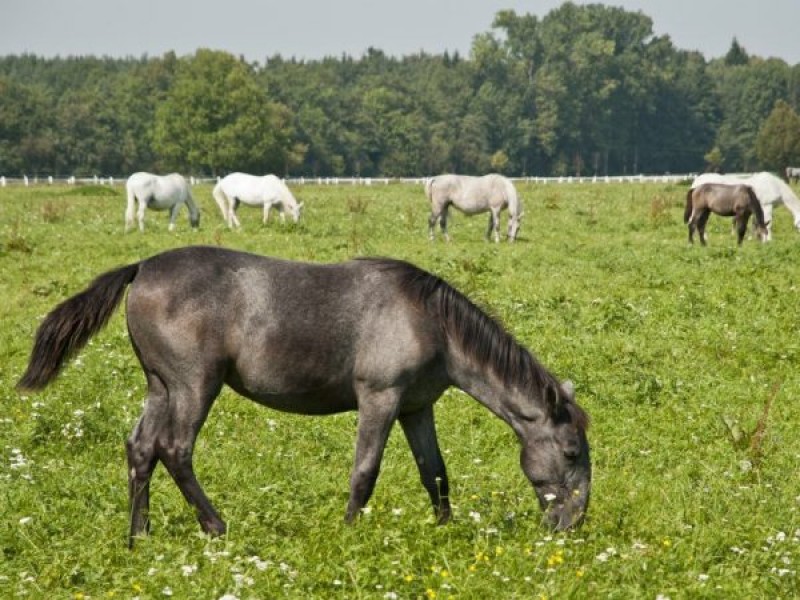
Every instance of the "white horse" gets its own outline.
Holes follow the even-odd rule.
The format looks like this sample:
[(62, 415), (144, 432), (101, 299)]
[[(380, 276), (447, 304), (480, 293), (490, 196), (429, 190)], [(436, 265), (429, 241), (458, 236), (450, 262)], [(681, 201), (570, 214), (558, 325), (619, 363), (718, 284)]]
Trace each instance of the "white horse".
[(695, 188), (706, 183), (743, 184), (750, 186), (755, 193), (762, 207), (767, 225), (767, 231), (766, 240), (771, 240), (773, 207), (783, 204), (793, 215), (795, 228), (800, 230), (800, 199), (786, 182), (769, 172), (760, 172), (748, 176), (732, 175), (722, 175), (714, 173), (706, 173), (696, 177), (692, 183), (691, 188)]
[(785, 172), (786, 178), (790, 183), (792, 182), (797, 183), (800, 179), (800, 167), (786, 167)]
[(189, 218), (191, 227), (198, 228), (200, 219), (200, 212), (192, 197), (189, 185), (183, 176), (176, 173), (160, 176), (145, 172), (137, 172), (130, 176), (126, 181), (127, 199), (127, 207), (125, 215), (125, 231), (128, 232), (133, 226), (136, 200), (138, 203), (138, 223), (140, 231), (144, 231), (144, 217), (146, 208), (157, 210), (170, 209), (169, 231), (173, 231), (175, 227), (175, 221), (181, 205), (185, 203), (189, 211)]
[(431, 214), (429, 218), (429, 237), (433, 241), (435, 227), (438, 220), (444, 238), (449, 241), (447, 226), (448, 209), (451, 204), (468, 216), (488, 211), (490, 215), (486, 238), (493, 234), (495, 242), (499, 242), (499, 232), (500, 212), (507, 207), (509, 213), (508, 230), (508, 241), (513, 242), (516, 238), (523, 214), (521, 204), (513, 184), (508, 178), (498, 174), (490, 174), (480, 177), (449, 174), (444, 174), (425, 180), (425, 193), (431, 204)]
[(303, 203), (298, 204), (285, 182), (274, 175), (257, 176), (236, 172), (228, 175), (219, 181), (213, 189), (213, 195), (222, 213), (224, 219), (229, 227), (240, 227), (240, 222), (236, 215), (236, 209), (240, 203), (255, 206), (263, 206), (263, 224), (268, 223), (270, 210), (274, 206), (280, 209), (281, 222), (285, 222), (285, 213), (289, 213), (295, 223), (299, 220)]

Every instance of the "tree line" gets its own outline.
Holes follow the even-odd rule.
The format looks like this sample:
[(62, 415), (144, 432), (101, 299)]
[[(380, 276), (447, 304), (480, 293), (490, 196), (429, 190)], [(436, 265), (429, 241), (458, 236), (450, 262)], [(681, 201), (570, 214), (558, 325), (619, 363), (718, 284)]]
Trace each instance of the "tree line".
[(0, 175), (126, 175), (138, 170), (217, 176), (235, 170), (298, 176), (422, 176), (449, 171), (474, 174), (495, 171), (513, 175), (602, 175), (673, 172), (778, 170), (800, 162), (800, 65), (750, 55), (734, 38), (726, 56), (707, 61), (699, 52), (677, 49), (668, 36), (654, 36), (651, 17), (599, 4), (579, 5), (567, 2), (543, 17), (511, 11), (497, 12), (490, 31), (475, 36), (468, 56), (450, 52), (393, 57), (371, 47), (359, 59), (348, 55), (306, 61), (274, 55), (259, 63), (219, 51), (199, 49), (192, 55), (131, 58), (88, 57), (44, 58), (29, 54), (0, 57)]

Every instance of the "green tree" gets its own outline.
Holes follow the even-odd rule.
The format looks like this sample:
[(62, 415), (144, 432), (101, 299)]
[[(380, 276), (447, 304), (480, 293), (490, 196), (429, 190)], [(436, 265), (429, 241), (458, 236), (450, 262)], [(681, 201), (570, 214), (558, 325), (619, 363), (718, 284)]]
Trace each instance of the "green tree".
[(786, 101), (779, 100), (759, 131), (756, 142), (756, 153), (763, 166), (768, 169), (781, 172), (787, 166), (800, 163), (800, 117)]
[(0, 75), (0, 174), (13, 175), (51, 173), (56, 153), (50, 97), (45, 89), (38, 85), (28, 85)]
[(219, 174), (232, 170), (242, 170), (256, 173), (273, 172), (283, 173), (293, 152), (297, 149), (292, 143), (291, 113), (284, 105), (270, 101), (267, 92), (258, 82), (250, 65), (223, 51), (199, 50), (194, 56), (179, 62), (174, 82), (156, 113), (153, 134), (154, 146), (167, 168)]
[(746, 65), (749, 61), (749, 56), (743, 47), (739, 44), (737, 39), (734, 36), (730, 48), (725, 56), (724, 61), (727, 66)]

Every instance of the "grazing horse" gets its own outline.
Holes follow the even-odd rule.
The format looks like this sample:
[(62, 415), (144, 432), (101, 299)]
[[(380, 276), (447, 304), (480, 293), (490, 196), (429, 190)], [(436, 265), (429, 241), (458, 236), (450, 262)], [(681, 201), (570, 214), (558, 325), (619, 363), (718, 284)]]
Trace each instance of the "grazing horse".
[(303, 203), (298, 204), (285, 182), (274, 175), (256, 176), (239, 172), (229, 174), (218, 182), (213, 190), (213, 195), (222, 213), (223, 218), (230, 227), (240, 227), (240, 222), (235, 214), (240, 202), (252, 206), (263, 206), (263, 224), (268, 223), (270, 210), (274, 206), (280, 209), (281, 222), (285, 222), (285, 213), (289, 213), (295, 223), (299, 220)]
[(353, 522), (372, 494), (387, 439), (395, 420), (402, 426), (439, 523), (447, 522), (451, 513), (448, 478), (436, 436), (433, 404), (450, 385), (461, 388), (510, 426), (521, 444), (521, 469), (533, 485), (547, 525), (560, 531), (581, 524), (589, 502), (591, 473), (586, 414), (576, 403), (571, 382), (560, 382), (504, 328), (442, 279), (407, 263), (389, 259), (362, 259), (327, 265), (293, 262), (213, 247), (183, 247), (101, 274), (82, 292), (62, 302), (45, 317), (37, 332), (29, 364), (17, 388), (37, 391), (53, 381), (66, 361), (103, 327), (122, 300), (127, 286), (127, 323), (129, 336), (147, 380), (148, 392), (144, 410), (127, 441), (130, 514), (130, 542), (149, 531), (149, 485), (155, 464), (161, 461), (197, 515), (204, 532), (223, 535), (227, 528), (197, 481), (191, 461), (195, 439), (224, 383), (257, 403), (279, 410), (311, 415), (358, 411), (358, 424), (346, 522)]
[(786, 167), (785, 172), (786, 180), (791, 183), (797, 183), (800, 179), (800, 167)]
[(767, 233), (766, 240), (771, 240), (773, 207), (783, 204), (792, 213), (795, 227), (800, 232), (800, 200), (789, 185), (785, 181), (769, 172), (760, 172), (748, 176), (728, 175), (722, 175), (714, 173), (706, 173), (696, 177), (692, 183), (692, 189), (706, 183), (737, 184), (743, 184), (748, 186), (753, 190), (761, 205), (764, 215), (764, 219), (767, 224)]
[(192, 228), (198, 228), (200, 219), (200, 212), (192, 197), (189, 185), (185, 178), (177, 173), (161, 176), (145, 172), (138, 172), (131, 175), (126, 181), (127, 201), (127, 207), (125, 215), (125, 231), (128, 232), (133, 226), (136, 200), (138, 203), (138, 223), (140, 231), (144, 231), (144, 217), (146, 208), (157, 210), (170, 209), (169, 231), (173, 231), (175, 227), (175, 221), (181, 205), (185, 203), (189, 211), (190, 224)]
[(710, 212), (723, 216), (733, 216), (737, 233), (738, 245), (742, 244), (751, 213), (753, 214), (757, 236), (764, 242), (767, 238), (767, 224), (764, 220), (764, 214), (758, 199), (752, 189), (746, 185), (704, 184), (696, 188), (692, 188), (687, 192), (684, 216), (684, 222), (688, 224), (689, 242), (693, 244), (693, 234), (696, 227), (702, 245), (706, 246), (705, 233), (705, 228)]
[(448, 208), (451, 204), (468, 216), (489, 211), (490, 215), (486, 236), (488, 240), (493, 233), (495, 243), (499, 241), (500, 212), (507, 207), (509, 212), (508, 229), (507, 233), (509, 242), (515, 241), (523, 214), (521, 204), (513, 183), (507, 178), (498, 174), (490, 174), (480, 177), (449, 174), (444, 174), (425, 180), (425, 193), (431, 205), (431, 214), (429, 218), (429, 238), (433, 241), (435, 227), (438, 220), (444, 238), (449, 241), (447, 229)]

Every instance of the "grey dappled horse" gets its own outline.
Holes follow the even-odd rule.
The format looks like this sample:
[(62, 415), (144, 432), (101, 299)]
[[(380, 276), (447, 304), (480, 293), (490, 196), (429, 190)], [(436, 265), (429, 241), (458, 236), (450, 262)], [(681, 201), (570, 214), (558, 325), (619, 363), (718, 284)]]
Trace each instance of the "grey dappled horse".
[(750, 186), (741, 184), (735, 185), (708, 183), (691, 189), (687, 192), (684, 216), (684, 222), (688, 224), (689, 243), (693, 243), (693, 233), (696, 228), (702, 245), (706, 245), (705, 234), (705, 227), (711, 212), (724, 216), (733, 216), (737, 235), (738, 245), (742, 244), (750, 215), (754, 214), (755, 228), (757, 236), (762, 242), (767, 240), (768, 233), (761, 204)]
[(431, 205), (431, 214), (429, 218), (429, 237), (433, 241), (436, 223), (439, 222), (444, 238), (449, 241), (447, 226), (448, 210), (451, 205), (468, 215), (472, 215), (489, 211), (490, 215), (486, 236), (487, 240), (493, 234), (495, 243), (499, 241), (500, 212), (507, 207), (509, 215), (507, 235), (510, 243), (516, 239), (523, 214), (521, 204), (513, 184), (508, 178), (498, 174), (490, 174), (480, 177), (449, 174), (444, 174), (426, 180), (425, 189), (426, 195)]
[(148, 392), (144, 411), (127, 442), (129, 472), (130, 546), (135, 536), (149, 532), (149, 484), (157, 461), (162, 462), (197, 515), (204, 532), (222, 535), (227, 529), (196, 479), (192, 464), (193, 447), (198, 433), (223, 385), (265, 406), (289, 412), (316, 415), (358, 410), (357, 440), (345, 520), (353, 521), (371, 496), (390, 429), (399, 419), (440, 524), (451, 517), (448, 479), (435, 432), (433, 404), (451, 384), (470, 394), (511, 427), (521, 443), (521, 467), (533, 485), (549, 526), (562, 530), (582, 523), (589, 501), (591, 472), (585, 412), (575, 403), (573, 385), (556, 379), (500, 325), (442, 279), (405, 262), (388, 259), (361, 259), (339, 264), (320, 265), (281, 260), (212, 247), (190, 247), (169, 251), (98, 276), (85, 291), (63, 301), (45, 317), (37, 332), (28, 368), (17, 386), (21, 389), (40, 390), (56, 377), (65, 361), (101, 329), (121, 302), (128, 284), (127, 322), (130, 338), (147, 380)]

